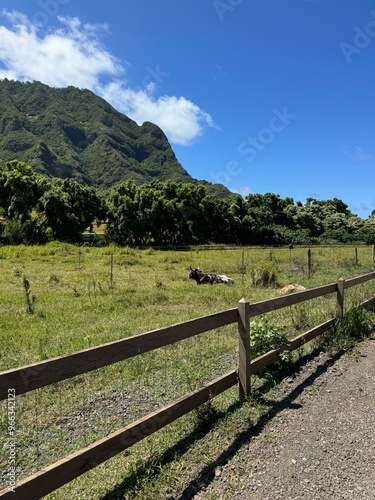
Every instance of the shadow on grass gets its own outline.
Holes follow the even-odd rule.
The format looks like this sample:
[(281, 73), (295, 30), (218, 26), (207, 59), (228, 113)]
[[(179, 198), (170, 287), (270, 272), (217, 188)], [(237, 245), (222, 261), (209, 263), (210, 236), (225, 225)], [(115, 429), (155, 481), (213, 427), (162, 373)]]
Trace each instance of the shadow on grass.
[(243, 404), (239, 401), (229, 407), (225, 412), (214, 410), (209, 412), (210, 418), (200, 419), (194, 430), (159, 456), (152, 457), (140, 466), (120, 484), (115, 489), (103, 496), (101, 500), (106, 500), (123, 499), (126, 492), (138, 486), (140, 478), (145, 479), (157, 476), (161, 468), (174, 460), (178, 457), (183, 456), (193, 444), (201, 439), (215, 427), (216, 423), (230, 414), (234, 412)]
[[(288, 366), (273, 372), (255, 392), (254, 401), (264, 406), (265, 411), (256, 423), (236, 436), (230, 445), (214, 460), (202, 468), (198, 475), (190, 482), (178, 497), (170, 497), (182, 500), (190, 500), (201, 490), (209, 485), (215, 479), (215, 468), (225, 466), (247, 442), (261, 433), (266, 424), (285, 408), (299, 409), (301, 405), (294, 402), (308, 386), (309, 386), (343, 355), (343, 350), (317, 365), (315, 371), (294, 388), (285, 398), (279, 401), (273, 401), (263, 397), (270, 389), (279, 383), (286, 377), (294, 377), (306, 363), (315, 359), (321, 351), (316, 349)], [(159, 456), (154, 456), (138, 467), (133, 473), (129, 475), (114, 489), (103, 496), (101, 500), (111, 500), (123, 498), (126, 493), (139, 488), (141, 480), (151, 479), (159, 474), (161, 468), (187, 453), (192, 445), (211, 431), (220, 420), (237, 411), (244, 404), (238, 400), (224, 412), (215, 410), (209, 413), (209, 418), (198, 419), (198, 424), (194, 430)]]

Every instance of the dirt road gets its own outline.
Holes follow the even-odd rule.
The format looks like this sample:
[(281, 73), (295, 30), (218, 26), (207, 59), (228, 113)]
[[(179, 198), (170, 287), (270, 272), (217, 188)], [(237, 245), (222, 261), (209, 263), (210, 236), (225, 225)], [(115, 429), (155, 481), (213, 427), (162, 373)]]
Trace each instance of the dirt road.
[(363, 342), (353, 353), (332, 358), (323, 353), (302, 366), (298, 374), (285, 380), (265, 397), (265, 402), (278, 408), (274, 418), (268, 420), (259, 433), (250, 438), (228, 463), (216, 470), (214, 479), (193, 498), (197, 499), (280, 500), (375, 500), (375, 339)]

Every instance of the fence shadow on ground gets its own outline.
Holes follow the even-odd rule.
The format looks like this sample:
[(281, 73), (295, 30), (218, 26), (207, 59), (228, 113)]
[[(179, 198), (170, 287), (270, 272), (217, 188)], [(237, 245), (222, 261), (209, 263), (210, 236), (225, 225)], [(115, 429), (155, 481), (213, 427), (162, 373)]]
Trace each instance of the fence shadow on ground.
[[(297, 386), (284, 398), (280, 401), (276, 402), (266, 401), (270, 408), (259, 419), (255, 424), (239, 434), (227, 448), (216, 459), (202, 469), (199, 475), (191, 481), (178, 498), (178, 500), (191, 500), (197, 492), (208, 486), (215, 478), (215, 469), (226, 465), (238, 452), (238, 451), (252, 439), (259, 436), (268, 422), (274, 418), (279, 413), (287, 408), (295, 409), (301, 407), (295, 401), (302, 393), (305, 389), (311, 385), (335, 363), (345, 352), (341, 351), (331, 357), (327, 360), (317, 366), (314, 372), (305, 379), (302, 383)], [(316, 349), (316, 352), (306, 357), (305, 361), (299, 360), (286, 376), (295, 376), (301, 366), (305, 365), (307, 361), (316, 358), (321, 351)], [(258, 392), (258, 400), (264, 404), (263, 396), (271, 388), (267, 382), (262, 390)], [(279, 377), (281, 382), (283, 377)]]
[[(208, 486), (215, 478), (215, 468), (225, 466), (238, 452), (244, 446), (253, 438), (259, 436), (267, 423), (283, 410), (287, 408), (297, 409), (302, 405), (294, 402), (305, 389), (311, 385), (335, 363), (345, 352), (340, 351), (316, 366), (315, 371), (304, 380), (280, 401), (274, 401), (264, 398), (270, 389), (281, 382), (285, 377), (295, 377), (301, 369), (309, 362), (316, 359), (321, 352), (320, 348), (312, 351), (287, 366), (272, 372), (272, 380), (268, 378), (257, 389), (253, 401), (269, 407), (256, 423), (238, 435), (224, 451), (213, 461), (201, 469), (198, 475), (194, 477), (178, 497), (178, 500), (191, 500), (200, 491)], [(139, 477), (156, 478), (162, 467), (187, 453), (192, 445), (201, 439), (213, 429), (219, 420), (228, 416), (236, 411), (245, 403), (238, 400), (225, 411), (215, 411), (211, 416), (210, 420), (200, 420), (194, 431), (169, 448), (159, 457), (151, 458), (127, 477), (111, 491), (101, 498), (101, 500), (110, 500), (123, 499), (127, 491), (139, 486)]]

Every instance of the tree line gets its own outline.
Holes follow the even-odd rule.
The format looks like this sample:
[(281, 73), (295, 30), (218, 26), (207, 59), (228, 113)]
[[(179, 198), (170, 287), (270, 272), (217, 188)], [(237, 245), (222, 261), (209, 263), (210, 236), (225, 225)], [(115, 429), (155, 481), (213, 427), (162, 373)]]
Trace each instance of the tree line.
[(131, 180), (119, 184), (105, 191), (82, 185), (72, 179), (49, 178), (37, 173), (26, 163), (13, 160), (0, 167), (0, 238), (3, 243), (14, 244), (26, 244), (43, 243), (52, 240), (74, 243), (82, 243), (82, 233), (105, 222), (104, 242), (130, 246), (161, 245), (182, 245), (212, 243), (249, 244), (256, 245), (331, 243), (375, 243), (375, 209), (366, 221), (352, 213), (342, 200), (335, 198), (324, 201), (309, 197), (304, 203), (272, 193), (247, 195), (244, 200), (239, 194), (225, 200), (207, 194), (205, 186), (201, 184), (153, 181), (147, 184), (137, 184)]

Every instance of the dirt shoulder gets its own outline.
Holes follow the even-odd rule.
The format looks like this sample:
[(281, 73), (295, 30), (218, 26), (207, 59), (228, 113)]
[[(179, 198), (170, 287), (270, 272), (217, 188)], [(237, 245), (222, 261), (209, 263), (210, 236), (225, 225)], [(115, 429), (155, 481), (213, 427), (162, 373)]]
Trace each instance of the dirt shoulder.
[(353, 353), (330, 358), (325, 352), (306, 363), (295, 376), (287, 378), (264, 397), (264, 403), (276, 409), (275, 416), (267, 421), (259, 433), (250, 438), (224, 466), (218, 468), (212, 481), (193, 498), (200, 499), (272, 500), (300, 499), (317, 500), (371, 500), (375, 498), (375, 339), (364, 341)]

